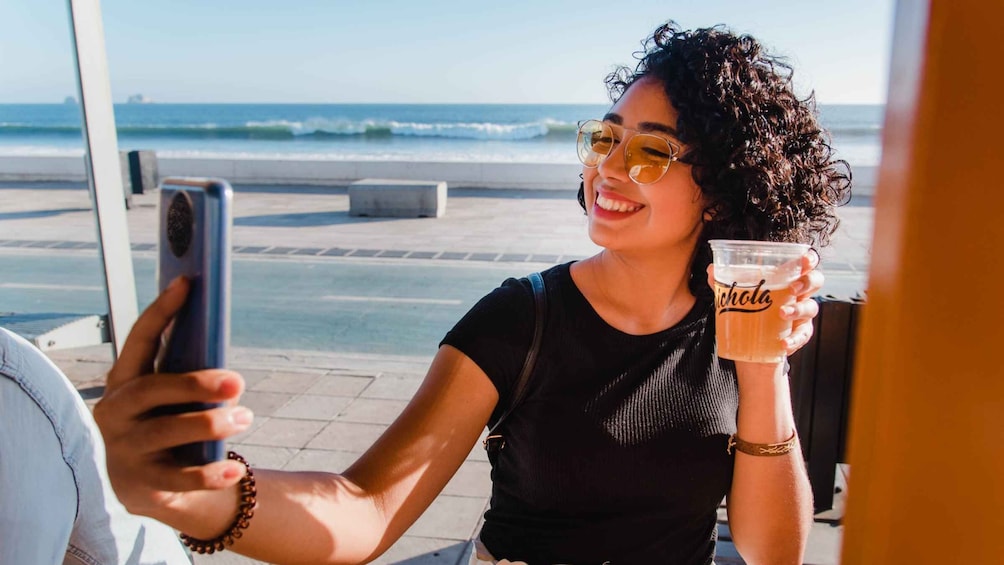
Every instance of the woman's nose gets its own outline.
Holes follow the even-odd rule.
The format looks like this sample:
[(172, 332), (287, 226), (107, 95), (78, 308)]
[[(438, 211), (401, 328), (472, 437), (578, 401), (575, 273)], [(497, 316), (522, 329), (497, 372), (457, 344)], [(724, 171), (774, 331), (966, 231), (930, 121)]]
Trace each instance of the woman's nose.
[(628, 172), (626, 168), (624, 144), (625, 140), (623, 139), (613, 145), (609, 153), (600, 163), (597, 168), (601, 175), (606, 178), (629, 179)]

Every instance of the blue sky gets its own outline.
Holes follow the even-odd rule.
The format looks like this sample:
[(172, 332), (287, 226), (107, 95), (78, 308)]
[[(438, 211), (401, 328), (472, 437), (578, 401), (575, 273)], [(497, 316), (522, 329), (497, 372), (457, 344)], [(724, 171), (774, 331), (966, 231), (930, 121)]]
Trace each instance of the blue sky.
[[(642, 38), (669, 17), (690, 28), (725, 23), (735, 31), (751, 33), (795, 65), (798, 91), (815, 90), (820, 103), (880, 103), (885, 102), (894, 0), (843, 0), (837, 3), (800, 0), (681, 0), (605, 2), (553, 0), (290, 0), (283, 2), (256, 0), (103, 0), (101, 4), (114, 100), (120, 102), (139, 92), (161, 102), (420, 103), (606, 103), (602, 79), (617, 63), (629, 63)], [(0, 103), (59, 102), (76, 92), (65, 0), (0, 0)]]

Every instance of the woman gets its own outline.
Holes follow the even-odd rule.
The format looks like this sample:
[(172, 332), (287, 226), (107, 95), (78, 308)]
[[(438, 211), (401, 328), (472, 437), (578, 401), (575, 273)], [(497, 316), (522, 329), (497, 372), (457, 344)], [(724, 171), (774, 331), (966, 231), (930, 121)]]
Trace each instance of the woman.
[[(505, 422), (506, 446), (494, 461), (492, 505), (479, 538), (477, 558), (544, 563), (709, 563), (714, 559), (716, 505), (727, 495), (730, 525), (737, 548), (748, 563), (800, 563), (811, 521), (811, 494), (797, 443), (784, 364), (733, 363), (716, 357), (707, 239), (719, 237), (826, 243), (837, 224), (832, 208), (847, 197), (849, 176), (841, 172), (814, 117), (811, 101), (801, 102), (791, 92), (789, 69), (763, 53), (757, 41), (716, 28), (687, 32), (670, 23), (656, 31), (635, 71), (623, 70), (607, 79), (616, 101), (604, 119), (583, 123), (578, 150), (584, 164), (580, 201), (588, 213), (590, 238), (605, 249), (594, 257), (545, 271), (548, 306), (540, 352), (526, 398)], [(219, 541), (221, 534), (243, 534), (232, 549), (268, 561), (355, 563), (373, 559), (389, 547), (430, 504), (469, 453), (487, 423), (494, 423), (507, 407), (534, 328), (533, 294), (525, 281), (509, 280), (482, 300), (445, 338), (418, 393), (384, 435), (342, 475), (255, 470), (258, 506), (247, 530), (235, 502), (246, 467), (235, 460), (182, 470), (162, 462), (165, 448), (192, 441), (224, 438), (247, 428), (251, 413), (232, 404), (242, 391), (240, 376), (224, 371), (148, 376), (159, 335), (185, 297), (187, 282), (177, 281), (141, 316), (108, 380), (107, 392), (94, 412), (106, 437), (110, 475), (117, 492), (130, 511), (151, 515), (198, 539)], [(789, 353), (808, 342), (817, 305), (809, 297), (823, 282), (806, 255), (802, 275), (792, 286), (798, 299), (782, 310), (795, 324), (784, 345)], [(155, 405), (191, 401), (232, 403), (228, 407), (182, 416), (142, 419)], [(748, 443), (774, 445), (782, 456), (764, 457), (728, 450), (732, 435)]]

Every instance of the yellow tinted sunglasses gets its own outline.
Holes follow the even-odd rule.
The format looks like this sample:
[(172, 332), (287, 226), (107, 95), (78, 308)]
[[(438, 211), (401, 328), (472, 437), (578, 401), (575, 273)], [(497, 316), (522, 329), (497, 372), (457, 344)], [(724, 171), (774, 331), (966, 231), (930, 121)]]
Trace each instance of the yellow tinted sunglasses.
[(626, 134), (630, 133), (631, 137), (623, 144), (625, 165), (629, 177), (638, 184), (653, 184), (662, 178), (673, 161), (677, 161), (681, 151), (679, 147), (664, 137), (640, 132), (598, 120), (584, 120), (578, 124), (577, 149), (578, 156), (583, 165), (590, 168), (598, 167), (611, 153), (616, 145), (624, 140)]

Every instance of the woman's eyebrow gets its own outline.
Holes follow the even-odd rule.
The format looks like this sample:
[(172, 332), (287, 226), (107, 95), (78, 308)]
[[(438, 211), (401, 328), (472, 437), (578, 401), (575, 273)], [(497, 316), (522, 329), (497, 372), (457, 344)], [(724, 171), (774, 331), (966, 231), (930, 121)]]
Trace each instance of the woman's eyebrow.
[(618, 125), (623, 125), (623, 118), (619, 115), (615, 113), (608, 113), (603, 117), (603, 121), (608, 121), (614, 123)]
[[(674, 128), (667, 125), (655, 122), (641, 122), (639, 125), (639, 131), (649, 132), (654, 131), (664, 133), (674, 138), (678, 139), (679, 137), (677, 132)], [(603, 121), (607, 121), (619, 125), (623, 125), (623, 118), (619, 114), (613, 113), (608, 113), (603, 117)]]
[(676, 130), (670, 126), (654, 122), (643, 122), (639, 124), (639, 130), (644, 131), (658, 131), (669, 135), (678, 139), (678, 134)]

